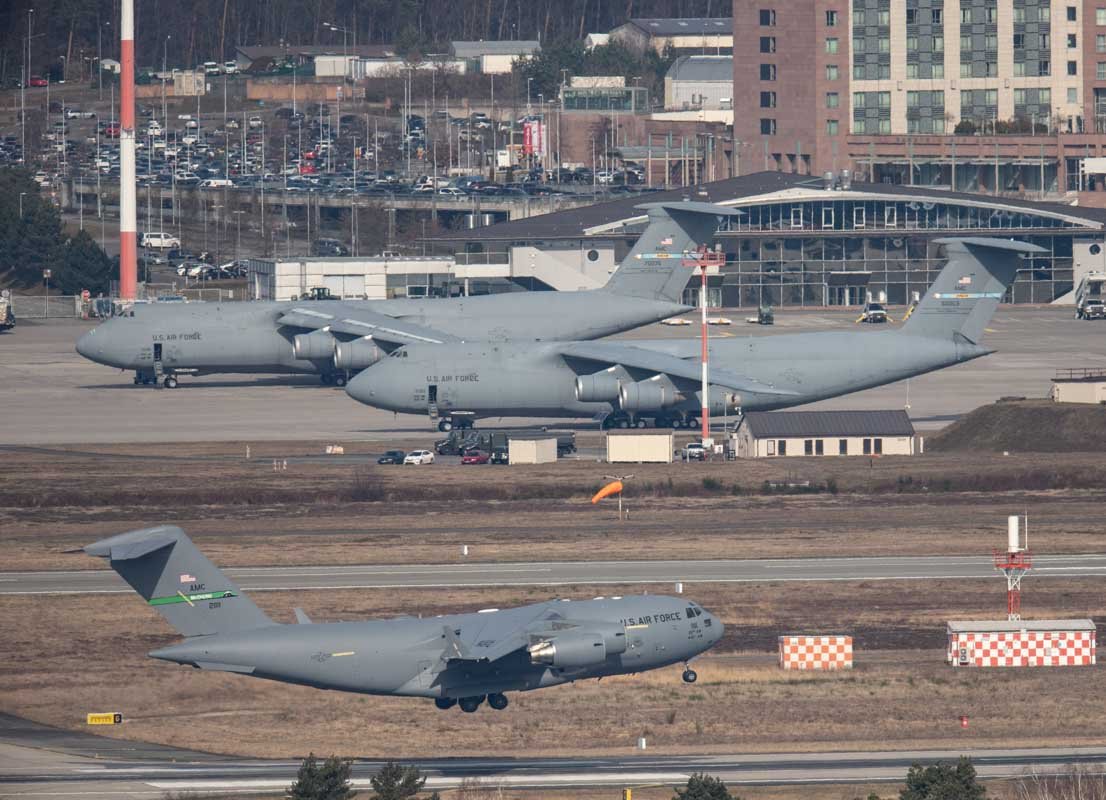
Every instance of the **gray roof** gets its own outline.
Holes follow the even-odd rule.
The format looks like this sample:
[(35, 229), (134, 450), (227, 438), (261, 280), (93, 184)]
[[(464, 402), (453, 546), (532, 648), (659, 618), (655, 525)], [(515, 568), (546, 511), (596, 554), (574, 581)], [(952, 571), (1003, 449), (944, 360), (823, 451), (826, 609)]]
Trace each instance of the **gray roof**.
[(721, 18), (636, 18), (629, 20), (629, 24), (633, 25), (653, 36), (733, 35), (733, 19), (729, 17)]
[(236, 51), (251, 61), (266, 57), (277, 59), (287, 55), (302, 57), (313, 57), (323, 55), (345, 55), (364, 58), (388, 58), (396, 55), (394, 46), (385, 44), (353, 45), (344, 46), (340, 41), (336, 44), (324, 45), (309, 45), (237, 46)]
[(949, 633), (1023, 632), (1055, 632), (1079, 630), (1096, 630), (1096, 624), (1090, 619), (1070, 619), (1066, 620), (1026, 620), (1010, 621), (1006, 620), (962, 621), (948, 621), (947, 626)]
[(808, 411), (786, 412), (748, 412), (740, 423), (748, 427), (752, 435), (757, 438), (776, 437), (786, 438), (801, 437), (870, 436), (914, 436), (914, 428), (905, 410), (884, 411)]
[(540, 42), (535, 40), (507, 40), (503, 41), (452, 41), (452, 50), (455, 57), (460, 58), (477, 58), (484, 55), (530, 55), (540, 50)]
[(677, 58), (666, 73), (666, 77), (675, 80), (681, 80), (701, 82), (721, 82), (732, 83), (734, 78), (732, 56), (689, 55)]

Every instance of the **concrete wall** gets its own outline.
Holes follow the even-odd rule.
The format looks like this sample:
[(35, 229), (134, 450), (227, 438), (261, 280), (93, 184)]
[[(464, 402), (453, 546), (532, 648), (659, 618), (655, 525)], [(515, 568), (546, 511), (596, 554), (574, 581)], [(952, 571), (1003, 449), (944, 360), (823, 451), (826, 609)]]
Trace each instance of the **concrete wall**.
[(623, 433), (609, 432), (606, 437), (607, 445), (607, 462), (612, 463), (672, 463), (674, 451), (674, 433)]
[[(291, 103), (293, 98), (293, 86), (291, 82), (247, 79), (247, 99), (255, 101)], [(307, 83), (300, 81), (294, 86), (296, 102), (332, 102), (337, 100), (338, 90), (343, 87), (337, 83)], [(354, 99), (349, 96), (355, 91), (361, 94), (361, 90), (356, 90), (344, 86), (343, 99)]]

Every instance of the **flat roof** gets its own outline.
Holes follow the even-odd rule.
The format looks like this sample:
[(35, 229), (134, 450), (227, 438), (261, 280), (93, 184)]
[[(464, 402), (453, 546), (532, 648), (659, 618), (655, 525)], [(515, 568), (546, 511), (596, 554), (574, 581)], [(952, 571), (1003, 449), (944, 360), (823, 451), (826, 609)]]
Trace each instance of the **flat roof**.
[(451, 45), (454, 56), (460, 58), (474, 58), (485, 55), (530, 55), (540, 50), (540, 42), (533, 40), (505, 40), (503, 41), (453, 41)]
[(279, 45), (237, 46), (236, 51), (252, 61), (261, 58), (278, 58), (288, 55), (303, 57), (313, 57), (322, 55), (345, 56), (367, 58), (389, 58), (397, 55), (394, 46), (385, 44), (357, 45), (344, 46), (339, 43), (335, 45)]
[(627, 24), (633, 25), (654, 36), (733, 35), (733, 19), (729, 17), (721, 18), (631, 18)]
[[(534, 240), (586, 238), (590, 229), (644, 216), (633, 207), (644, 202), (681, 200), (685, 197), (715, 203), (733, 203), (789, 190), (823, 190), (822, 177), (770, 171), (763, 171), (732, 178), (659, 192), (629, 195), (618, 199), (463, 231), (452, 231), (429, 237), (428, 241), (530, 241)], [(1086, 221), (1088, 227), (1100, 229), (1106, 226), (1106, 210), (1058, 203), (1011, 199), (991, 195), (949, 191), (931, 187), (852, 182), (849, 192), (856, 193), (931, 200), (936, 202), (997, 205), (1030, 213), (1055, 214)], [(790, 232), (784, 228), (778, 232), (779, 236), (797, 235), (806, 236), (817, 235), (809, 231)], [(637, 228), (621, 232), (605, 232), (608, 238), (636, 234)], [(651, 151), (654, 162), (664, 158), (664, 149), (654, 146)], [(787, 203), (789, 198), (765, 198), (765, 203)], [(884, 233), (874, 229), (853, 233), (868, 236)], [(741, 236), (748, 232), (736, 231), (724, 235)], [(679, 146), (672, 151), (673, 157), (679, 157)], [(924, 228), (909, 233), (926, 234)]]
[(949, 633), (1023, 632), (1059, 632), (1077, 630), (1096, 630), (1096, 624), (1090, 619), (1072, 619), (1068, 620), (1023, 620), (1013, 621), (1005, 620), (963, 621), (951, 621), (947, 623)]
[(803, 437), (870, 436), (914, 436), (914, 429), (906, 412), (902, 409), (883, 411), (807, 411), (785, 412), (747, 412), (739, 425), (747, 426), (754, 437), (778, 437), (782, 438)]
[(734, 77), (732, 56), (690, 55), (677, 58), (667, 71), (666, 76), (674, 81), (722, 82), (733, 82)]

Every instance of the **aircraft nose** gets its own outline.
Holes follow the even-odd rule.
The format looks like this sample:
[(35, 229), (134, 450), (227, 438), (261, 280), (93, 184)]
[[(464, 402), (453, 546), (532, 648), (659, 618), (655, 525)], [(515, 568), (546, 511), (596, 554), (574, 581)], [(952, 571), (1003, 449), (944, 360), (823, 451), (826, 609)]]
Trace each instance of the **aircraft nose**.
[(372, 383), (368, 375), (369, 370), (365, 369), (348, 382), (345, 388), (347, 395), (362, 403), (371, 405), (373, 396)]
[(102, 348), (94, 335), (98, 332), (94, 329), (86, 333), (79, 338), (76, 344), (76, 351), (82, 356), (89, 360), (98, 361), (97, 357), (102, 352)]

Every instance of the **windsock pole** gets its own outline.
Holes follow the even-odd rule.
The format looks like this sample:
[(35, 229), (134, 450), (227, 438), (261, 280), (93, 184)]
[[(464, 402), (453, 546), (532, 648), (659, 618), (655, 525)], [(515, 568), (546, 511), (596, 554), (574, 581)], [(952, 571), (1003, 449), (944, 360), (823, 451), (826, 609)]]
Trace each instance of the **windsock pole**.
[(134, 0), (121, 0), (120, 117), (120, 252), (119, 295), (122, 300), (135, 300), (137, 287), (137, 241), (135, 135), (135, 82), (134, 21)]

